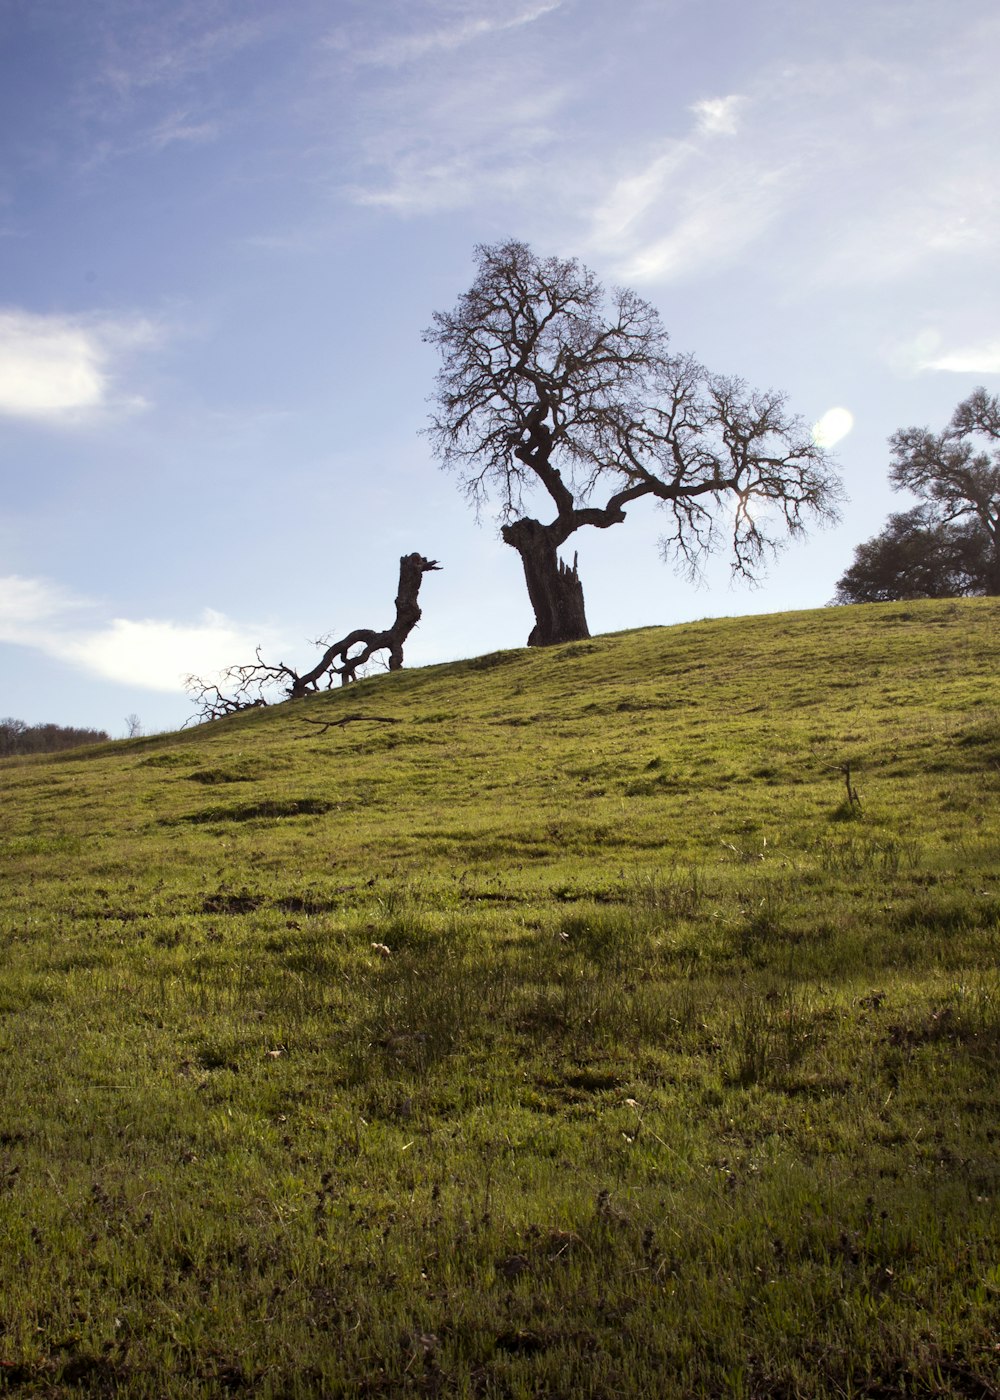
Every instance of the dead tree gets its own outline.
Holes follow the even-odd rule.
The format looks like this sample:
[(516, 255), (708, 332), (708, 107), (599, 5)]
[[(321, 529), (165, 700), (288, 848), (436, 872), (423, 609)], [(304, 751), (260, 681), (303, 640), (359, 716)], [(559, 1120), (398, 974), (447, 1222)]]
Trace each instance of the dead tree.
[(382, 631), (360, 627), (334, 643), (316, 642), (325, 649), (314, 667), (302, 673), (282, 661), (272, 663), (264, 659), (258, 646), (255, 661), (228, 667), (219, 684), (196, 676), (187, 677), (186, 687), (198, 708), (196, 719), (208, 720), (281, 701), (301, 698), (322, 688), (332, 688), (337, 677), (344, 686), (356, 680), (361, 669), (379, 653), (388, 652), (387, 667), (391, 672), (403, 666), (403, 645), (421, 617), (418, 596), (424, 573), (441, 569), (439, 564), (415, 552), (400, 558), (399, 586), (395, 601), (396, 615), (392, 626)]

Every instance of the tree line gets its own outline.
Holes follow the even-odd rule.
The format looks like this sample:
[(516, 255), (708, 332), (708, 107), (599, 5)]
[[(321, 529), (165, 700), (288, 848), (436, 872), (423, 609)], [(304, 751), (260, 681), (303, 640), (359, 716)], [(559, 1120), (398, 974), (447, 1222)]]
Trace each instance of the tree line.
[(108, 741), (110, 736), (106, 731), (62, 726), (52, 723), (37, 723), (32, 726), (18, 719), (9, 717), (0, 720), (0, 757), (7, 757), (57, 751)]

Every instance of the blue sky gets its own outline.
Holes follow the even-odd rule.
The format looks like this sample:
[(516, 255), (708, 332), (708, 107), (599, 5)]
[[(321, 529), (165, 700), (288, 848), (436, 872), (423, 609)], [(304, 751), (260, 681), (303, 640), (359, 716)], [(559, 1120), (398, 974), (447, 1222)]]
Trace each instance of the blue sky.
[(888, 434), (916, 423), (939, 429), (975, 384), (1000, 389), (997, 252), (1000, 230), (1000, 11), (987, 0), (477, 0), (2, 0), (0, 33), (0, 715), (123, 731), (129, 713), (150, 730), (175, 727), (192, 714), (181, 677), (265, 652), (307, 665), (315, 638), (390, 623), (399, 555), (417, 550), (443, 563), (423, 584), (424, 619), (406, 651), (411, 665), (523, 644), (532, 624), (517, 558), (486, 519), (478, 525), (421, 438), (437, 363), (420, 332), (471, 283), (474, 245), (517, 237), (544, 254), (581, 257), (609, 284), (629, 284), (658, 306), (676, 349), (787, 396), (810, 424), (840, 407), (854, 424), (834, 446), (849, 498), (841, 524), (783, 552), (760, 588), (732, 587), (721, 558), (698, 589), (659, 562), (657, 512), (636, 506), (623, 526), (576, 536), (592, 631), (825, 604), (856, 546), (906, 503), (887, 488)]

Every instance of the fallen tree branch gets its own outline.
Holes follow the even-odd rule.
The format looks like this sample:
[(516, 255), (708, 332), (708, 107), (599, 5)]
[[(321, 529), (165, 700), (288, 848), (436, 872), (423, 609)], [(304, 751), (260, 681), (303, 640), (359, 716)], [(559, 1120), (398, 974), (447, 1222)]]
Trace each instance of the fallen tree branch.
[[(192, 675), (184, 682), (198, 709), (195, 720), (205, 721), (290, 699), (301, 698), (320, 689), (332, 687), (337, 676), (343, 686), (355, 681), (360, 670), (380, 652), (388, 652), (387, 668), (392, 672), (403, 666), (403, 645), (422, 615), (417, 600), (423, 576), (426, 572), (440, 570), (440, 564), (417, 553), (401, 557), (395, 619), (391, 626), (382, 630), (358, 628), (332, 644), (318, 642), (324, 649), (318, 662), (310, 669), (301, 673), (283, 661), (267, 662), (257, 647), (255, 661), (230, 667), (223, 674), (220, 684)], [(227, 681), (231, 688), (227, 694), (222, 687)]]
[[(299, 716), (300, 722), (319, 727), (321, 735), (331, 728), (336, 727), (342, 727), (355, 722), (368, 722), (384, 724), (395, 724), (400, 722), (399, 718), (359, 714), (349, 714), (335, 720), (327, 721)], [(298, 737), (306, 737), (304, 734)]]

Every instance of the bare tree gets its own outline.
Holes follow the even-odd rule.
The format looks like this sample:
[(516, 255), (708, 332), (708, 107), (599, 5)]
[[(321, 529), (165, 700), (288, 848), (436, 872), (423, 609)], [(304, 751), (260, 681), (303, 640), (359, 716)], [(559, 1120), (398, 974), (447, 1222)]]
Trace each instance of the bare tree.
[(142, 736), (143, 733), (141, 719), (137, 713), (133, 712), (125, 717), (126, 731), (126, 737), (130, 739)]
[(401, 557), (395, 619), (391, 627), (381, 630), (359, 628), (333, 643), (317, 642), (324, 648), (317, 664), (303, 673), (281, 661), (273, 663), (265, 660), (257, 648), (255, 660), (228, 668), (220, 684), (195, 676), (188, 676), (186, 686), (198, 708), (196, 719), (207, 720), (280, 701), (299, 698), (323, 688), (331, 688), (338, 677), (342, 686), (353, 682), (361, 669), (379, 652), (388, 652), (387, 666), (390, 671), (403, 666), (403, 645), (421, 617), (418, 597), (423, 574), (441, 569), (437, 562), (414, 553)]
[[(575, 260), (540, 259), (523, 243), (513, 241), (477, 248), (478, 276), (452, 312), (436, 314), (424, 338), (442, 353), (429, 434), (443, 466), (456, 472), (478, 515), (493, 500), (499, 509), (502, 539), (519, 553), (535, 621), (528, 645), (546, 645), (589, 636), (576, 555), (571, 566), (559, 557), (559, 549), (584, 525), (601, 529), (624, 522), (628, 505), (649, 496), (663, 508), (669, 522), (660, 550), (692, 575), (725, 536), (735, 573), (752, 579), (784, 534), (799, 534), (808, 518), (834, 521), (840, 486), (825, 454), (801, 421), (788, 415), (781, 394), (750, 390), (742, 380), (711, 374), (690, 356), (672, 354), (656, 309), (628, 289), (616, 289), (608, 299), (594, 274)], [(549, 499), (550, 520), (528, 514), (528, 501), (539, 494)]]

